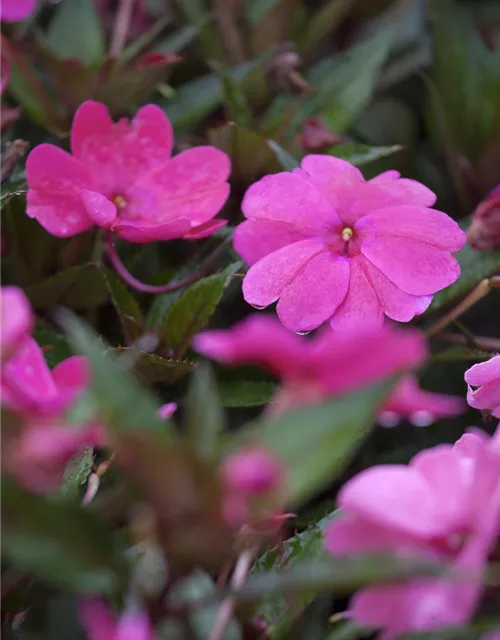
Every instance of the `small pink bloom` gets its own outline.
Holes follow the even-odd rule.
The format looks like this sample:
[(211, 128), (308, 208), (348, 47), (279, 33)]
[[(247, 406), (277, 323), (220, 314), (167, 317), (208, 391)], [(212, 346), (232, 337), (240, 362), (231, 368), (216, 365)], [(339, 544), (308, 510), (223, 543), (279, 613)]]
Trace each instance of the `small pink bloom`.
[(476, 576), (465, 582), (440, 579), (414, 579), (398, 585), (368, 587), (358, 592), (351, 601), (351, 615), (359, 624), (384, 630), (381, 638), (390, 639), (407, 632), (437, 629), (467, 622), (474, 613), (482, 593), (481, 576), (500, 533), (500, 450), (498, 446), (499, 430), (493, 439), (482, 433), (466, 433), (454, 446), (442, 445), (418, 453), (407, 465), (382, 465), (365, 470), (346, 483), (337, 496), (341, 514), (329, 526), (325, 534), (325, 546), (332, 555), (342, 556), (378, 552), (388, 552), (443, 562)]
[(478, 250), (489, 250), (500, 247), (500, 184), (489, 193), (487, 197), (477, 206), (473, 214), (471, 224), (467, 231), (468, 240), (471, 246)]
[(221, 471), (224, 485), (230, 490), (251, 495), (257, 495), (275, 490), (282, 481), (283, 473), (283, 466), (270, 451), (260, 448), (244, 449), (230, 455), (224, 460)]
[(399, 177), (399, 173), (390, 170), (366, 182), (359, 170), (346, 161), (329, 156), (309, 155), (303, 159), (301, 169), (264, 177), (248, 189), (242, 207), (246, 220), (235, 231), (234, 248), (251, 267), (243, 282), (243, 293), (247, 302), (260, 309), (278, 301), (277, 312), (283, 324), (292, 331), (307, 332), (329, 320), (332, 328), (340, 330), (380, 326), (385, 315), (396, 321), (407, 322), (427, 309), (434, 293), (455, 282), (461, 270), (451, 254), (463, 246), (466, 236), (457, 224), (444, 213), (429, 208), (435, 201), (435, 195), (421, 183)]
[(424, 337), (416, 330), (402, 330), (389, 327), (376, 329), (358, 335), (353, 333), (341, 334), (333, 332), (328, 328), (310, 339), (302, 338), (289, 332), (274, 317), (254, 315), (227, 330), (207, 331), (195, 337), (194, 346), (199, 352), (220, 362), (231, 365), (246, 364), (256, 364), (264, 367), (281, 378), (281, 386), (270, 408), (273, 413), (277, 414), (296, 406), (306, 405), (354, 390), (416, 367), (426, 358), (427, 350)]
[(12, 410), (26, 415), (53, 416), (59, 415), (70, 406), (89, 384), (90, 371), (86, 359), (82, 356), (73, 356), (60, 363), (51, 372), (44, 358), (42, 350), (33, 338), (27, 337), (18, 352), (2, 367), (2, 404)]
[(123, 119), (114, 124), (105, 106), (99, 102), (87, 101), (79, 107), (74, 117), (71, 135), (72, 155), (51, 144), (41, 144), (32, 151), (27, 159), (26, 170), (28, 184), (27, 213), (55, 236), (70, 237), (95, 225), (112, 231), (129, 242), (144, 243), (175, 238), (195, 239), (209, 236), (227, 221), (213, 219), (223, 206), (229, 194), (228, 178), (230, 165), (227, 155), (213, 147), (204, 146), (188, 149), (171, 158), (173, 135), (171, 124), (162, 109), (152, 104), (142, 107), (131, 122)]
[(36, 5), (36, 0), (2, 0), (0, 13), (2, 21), (9, 22), (17, 22), (25, 19), (34, 12)]
[(145, 613), (138, 611), (127, 610), (123, 612), (117, 621), (103, 600), (88, 598), (81, 598), (78, 604), (79, 617), (89, 640), (154, 640), (155, 636), (149, 620)]
[(163, 405), (162, 405), (158, 411), (158, 416), (163, 419), (167, 420), (174, 414), (178, 407), (176, 402), (171, 402)]
[[(500, 418), (500, 354), (485, 362), (474, 365), (465, 372), (465, 380), (468, 386), (467, 400), (470, 406), (479, 409), (490, 410), (495, 417)], [(472, 387), (478, 387), (475, 391)]]
[(300, 140), (303, 148), (307, 151), (322, 151), (335, 144), (345, 141), (344, 137), (333, 133), (320, 118), (308, 118), (305, 122), (302, 130), (300, 134)]
[(12, 475), (16, 477), (30, 490), (37, 493), (43, 493), (59, 487), (66, 466), (70, 459), (85, 447), (103, 447), (106, 443), (104, 429), (98, 425), (78, 426), (40, 421), (24, 425), (21, 433), (9, 443), (4, 468)]
[(426, 391), (420, 388), (416, 376), (404, 376), (384, 403), (377, 421), (383, 426), (390, 427), (395, 426), (402, 419), (407, 420), (417, 426), (428, 426), (438, 419), (457, 416), (464, 412), (466, 405), (465, 401), (460, 397), (441, 394)]
[(23, 291), (17, 287), (11, 286), (2, 287), (0, 301), (1, 325), (0, 329), (1, 351), (2, 364), (4, 364), (21, 346), (25, 340), (30, 334), (33, 326), (33, 315), (30, 304)]

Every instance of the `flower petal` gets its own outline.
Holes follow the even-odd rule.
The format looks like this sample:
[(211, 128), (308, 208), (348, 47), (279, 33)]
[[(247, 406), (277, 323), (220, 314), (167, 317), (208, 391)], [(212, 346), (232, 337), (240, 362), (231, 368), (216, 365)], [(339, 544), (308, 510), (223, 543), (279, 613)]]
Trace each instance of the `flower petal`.
[(1, 348), (1, 358), (2, 364), (6, 363), (7, 359), (15, 354), (31, 331), (33, 326), (33, 313), (29, 302), (22, 289), (14, 286), (6, 286), (1, 288), (1, 317), (0, 328), (1, 336), (0, 340)]
[(72, 356), (58, 364), (52, 371), (52, 377), (59, 391), (70, 391), (78, 394), (90, 384), (91, 376), (90, 366), (87, 359), (83, 356)]
[(95, 185), (92, 175), (82, 163), (60, 148), (50, 144), (40, 144), (29, 154), (26, 164), (26, 173), (28, 185), (27, 204), (27, 213), (31, 218), (36, 218), (43, 227), (51, 234), (60, 237), (68, 237), (89, 229), (94, 225), (87, 213), (80, 196), (81, 191), (85, 189), (94, 190)]
[(379, 209), (361, 218), (355, 228), (361, 235), (370, 234), (394, 237), (412, 238), (441, 249), (453, 252), (462, 248), (466, 240), (466, 234), (452, 218), (442, 212), (423, 207), (413, 206), (398, 206)]
[(436, 195), (424, 185), (414, 180), (402, 178), (396, 179), (387, 179), (379, 180), (375, 179), (367, 182), (353, 194), (351, 205), (352, 210), (361, 213), (369, 213), (379, 209), (396, 206), (415, 205), (426, 207), (432, 206), (436, 200)]
[(265, 307), (276, 301), (282, 293), (285, 287), (292, 281), (298, 270), (302, 268), (314, 256), (324, 250), (324, 243), (318, 239), (308, 239), (284, 247), (268, 255), (260, 260), (250, 268), (243, 281), (242, 289), (245, 300), (250, 304), (257, 307)]
[(218, 219), (211, 220), (200, 225), (192, 227), (186, 234), (182, 237), (187, 240), (195, 240), (202, 239), (208, 237), (212, 235), (217, 231), (228, 224), (227, 220), (218, 218)]
[(202, 146), (184, 151), (140, 178), (132, 185), (128, 193), (128, 204), (121, 214), (121, 219), (139, 220), (151, 225), (165, 222), (180, 217), (190, 219), (192, 226), (198, 226), (212, 219), (222, 208), (228, 197), (230, 189), (227, 180), (230, 170), (230, 162), (227, 155), (214, 147)]
[(383, 465), (362, 471), (344, 485), (339, 494), (338, 502), (341, 507), (365, 519), (398, 531), (425, 538), (430, 538), (446, 531), (447, 523), (440, 516), (441, 507), (431, 488), (416, 470), (402, 465)]
[(500, 380), (494, 380), (496, 381), (486, 383), (476, 390), (469, 389), (467, 395), (467, 400), (470, 406), (477, 409), (483, 409), (492, 410), (495, 416), (500, 406)]
[(495, 380), (500, 380), (500, 354), (491, 358), (487, 362), (478, 363), (469, 368), (465, 373), (465, 381), (470, 385), (475, 386), (479, 386)]
[(113, 231), (121, 238), (127, 241), (139, 244), (143, 244), (158, 241), (165, 241), (183, 237), (191, 228), (191, 224), (189, 220), (185, 218), (179, 218), (168, 221), (154, 225), (145, 224), (140, 221), (123, 221), (119, 220), (113, 227)]
[(310, 260), (295, 276), (292, 281), (283, 291), (277, 306), (277, 313), (284, 326), (292, 331), (303, 332), (313, 330), (329, 319), (347, 295), (349, 284), (349, 261), (345, 258), (335, 255), (328, 250), (324, 250)]
[(301, 163), (302, 170), (308, 173), (311, 180), (320, 190), (338, 212), (345, 223), (349, 221), (343, 217), (345, 213), (350, 210), (350, 204), (355, 194), (365, 182), (364, 178), (360, 170), (353, 165), (346, 161), (332, 156), (311, 154), (304, 157)]
[(0, 12), (2, 21), (7, 22), (17, 22), (23, 20), (33, 13), (36, 7), (36, 0), (3, 0), (1, 4), (1, 8)]
[(387, 278), (368, 260), (364, 256), (360, 255), (357, 259), (362, 265), (363, 270), (371, 282), (376, 292), (381, 305), (386, 315), (393, 320), (400, 322), (407, 322), (413, 319), (415, 315), (422, 314), (429, 306), (432, 301), (432, 296), (415, 296), (404, 292), (394, 284)]
[(82, 190), (80, 193), (80, 197), (87, 213), (90, 219), (98, 226), (106, 229), (110, 229), (117, 219), (117, 209), (116, 205), (103, 195), (94, 191)]
[(281, 221), (253, 218), (245, 221), (236, 228), (233, 237), (233, 241), (235, 250), (249, 265), (253, 265), (259, 260), (269, 254), (290, 244), (303, 240), (307, 238), (307, 234), (289, 223)]
[(385, 276), (406, 293), (419, 296), (432, 294), (456, 281), (460, 273), (460, 267), (458, 263), (449, 253), (422, 242), (408, 238), (393, 238), (381, 236), (376, 236), (363, 239), (361, 247), (362, 252)]
[(124, 119), (110, 125), (110, 120), (105, 106), (90, 100), (82, 104), (75, 115), (72, 136), (72, 146), (74, 155), (90, 168), (101, 186), (100, 191), (110, 198), (116, 195), (123, 195), (139, 177), (165, 163), (170, 157), (173, 139), (172, 127), (164, 111), (157, 106), (152, 104), (141, 107), (131, 123)]
[(383, 322), (384, 312), (373, 285), (365, 273), (362, 264), (363, 256), (350, 260), (350, 274), (349, 289), (347, 295), (330, 320), (330, 326), (335, 330), (343, 331), (347, 330), (352, 331), (360, 329), (372, 329), (382, 326)]
[(326, 231), (333, 225), (340, 224), (340, 220), (332, 206), (327, 199), (313, 183), (306, 178), (292, 173), (280, 173), (266, 176), (252, 185), (246, 192), (242, 205), (242, 210), (246, 218), (251, 219), (256, 218), (288, 223), (294, 226), (299, 232), (316, 231)]

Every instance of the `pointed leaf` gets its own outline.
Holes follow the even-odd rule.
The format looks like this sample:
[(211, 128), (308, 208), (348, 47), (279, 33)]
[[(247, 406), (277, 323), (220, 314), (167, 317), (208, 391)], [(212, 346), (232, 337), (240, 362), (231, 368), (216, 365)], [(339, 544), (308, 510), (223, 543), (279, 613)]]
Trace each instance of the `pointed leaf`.
[(383, 146), (371, 146), (355, 143), (338, 144), (329, 150), (329, 154), (346, 160), (356, 166), (362, 166), (366, 164), (386, 157), (404, 149), (401, 145)]
[(121, 279), (113, 272), (103, 268), (102, 273), (113, 304), (118, 315), (122, 326), (123, 333), (128, 343), (133, 343), (143, 333), (144, 327), (144, 320), (142, 312), (136, 300)]
[(60, 271), (38, 284), (27, 288), (26, 293), (32, 304), (36, 309), (47, 309), (58, 306), (64, 306), (78, 310), (84, 310), (93, 308), (105, 302), (108, 296), (108, 291), (99, 266), (92, 264), (86, 264), (73, 267)]

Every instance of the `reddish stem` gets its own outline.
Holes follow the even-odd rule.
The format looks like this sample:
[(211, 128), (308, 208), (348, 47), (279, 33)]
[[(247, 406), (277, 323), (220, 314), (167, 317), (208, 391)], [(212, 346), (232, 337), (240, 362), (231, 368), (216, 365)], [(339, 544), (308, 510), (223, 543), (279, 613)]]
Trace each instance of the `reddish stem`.
[(222, 255), (226, 248), (226, 243), (221, 243), (213, 253), (212, 253), (196, 272), (180, 281), (163, 285), (152, 285), (144, 283), (133, 276), (127, 269), (121, 260), (118, 254), (114, 243), (113, 234), (108, 232), (106, 238), (107, 253), (114, 268), (120, 277), (131, 287), (143, 293), (156, 294), (164, 294), (176, 291), (192, 284), (203, 278), (210, 269)]

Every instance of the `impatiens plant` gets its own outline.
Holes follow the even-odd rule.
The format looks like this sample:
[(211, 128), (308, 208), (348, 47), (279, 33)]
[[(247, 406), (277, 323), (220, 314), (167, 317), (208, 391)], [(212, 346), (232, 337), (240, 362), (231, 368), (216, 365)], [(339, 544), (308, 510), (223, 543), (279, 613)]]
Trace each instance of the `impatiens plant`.
[(498, 169), (499, 136), (498, 9), (468, 0), (429, 2), (318, 1), (178, 2), (78, 0), (6, 2), (2, 3), (2, 286), (0, 294), (2, 449), (2, 634), (13, 640), (331, 640), (362, 639), (497, 640), (500, 627), (500, 391)]

